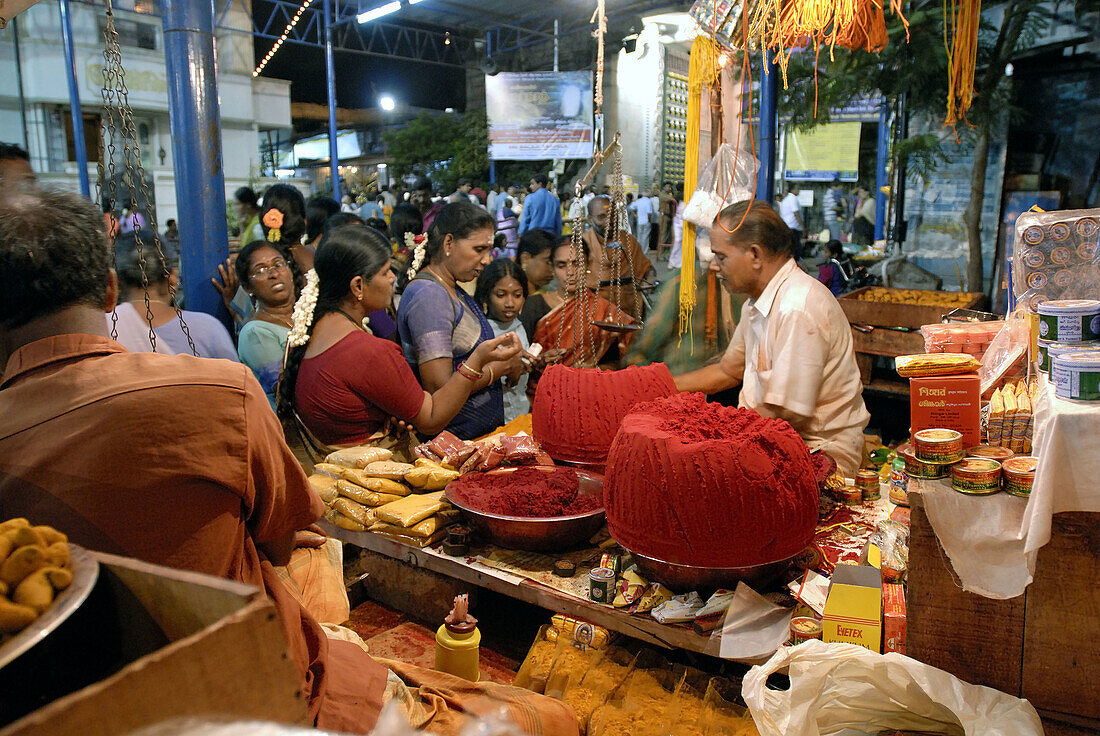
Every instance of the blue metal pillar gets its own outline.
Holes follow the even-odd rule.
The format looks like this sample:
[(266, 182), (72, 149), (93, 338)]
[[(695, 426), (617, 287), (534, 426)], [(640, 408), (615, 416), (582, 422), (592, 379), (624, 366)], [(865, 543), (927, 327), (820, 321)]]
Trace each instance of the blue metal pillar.
[(489, 182), (490, 186), (495, 185), (496, 181), (496, 161), (490, 158), (489, 165)]
[(185, 300), (188, 309), (228, 318), (220, 296), (210, 283), (210, 279), (229, 256), (225, 189), (221, 143), (220, 113), (215, 64), (212, 3), (189, 0), (163, 0), (163, 25), (177, 205), (181, 270)]
[(763, 59), (763, 69), (760, 77), (758, 151), (761, 165), (757, 175), (756, 198), (770, 202), (775, 198), (775, 183), (777, 140), (777, 102), (780, 72), (774, 61), (768, 61), (766, 50)]
[(68, 0), (59, 0), (61, 27), (66, 56), (66, 68), (74, 142), (81, 192), (86, 198), (91, 195), (89, 178), (87, 168), (87, 151), (84, 133), (82, 110), (76, 76), (76, 65), (71, 20), (71, 11)]
[(876, 162), (875, 197), (875, 214), (874, 237), (876, 241), (884, 239), (886, 231), (886, 212), (888, 196), (883, 190), (888, 185), (887, 166), (889, 159), (889, 109), (884, 99), (880, 108), (878, 127)]
[(329, 149), (333, 197), (337, 202), (341, 202), (341, 193), (339, 171), (339, 160), (337, 138), (336, 109), (335, 78), (334, 58), (332, 40), (332, 19), (331, 0), (324, 0), (322, 13), (324, 21), (326, 76), (329, 134)]

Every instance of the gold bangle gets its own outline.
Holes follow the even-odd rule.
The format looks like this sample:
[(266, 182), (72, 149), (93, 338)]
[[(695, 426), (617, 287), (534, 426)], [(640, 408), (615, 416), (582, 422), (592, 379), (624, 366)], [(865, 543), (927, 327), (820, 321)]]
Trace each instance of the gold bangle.
[(488, 372), (489, 378), (489, 385), (491, 385), (495, 380), (494, 372), (491, 366), (487, 366), (485, 370)]
[(469, 380), (474, 381), (480, 380), (483, 376), (483, 372), (474, 369), (466, 363), (462, 361), (457, 368), (457, 372), (459, 373)]

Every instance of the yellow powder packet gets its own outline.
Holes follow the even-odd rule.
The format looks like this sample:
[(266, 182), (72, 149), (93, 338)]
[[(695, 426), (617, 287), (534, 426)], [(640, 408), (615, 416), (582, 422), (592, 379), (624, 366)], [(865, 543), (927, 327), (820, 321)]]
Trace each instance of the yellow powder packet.
[(393, 455), (391, 450), (365, 445), (338, 449), (326, 456), (325, 462), (346, 467), (361, 468), (365, 467), (371, 463), (381, 461), (388, 461)]
[(1004, 387), (1002, 392), (1002, 396), (1004, 403), (1004, 415), (1000, 439), (999, 446), (1011, 448), (1011, 442), (1014, 428), (1015, 416), (1017, 409), (1017, 404), (1013, 388), (1009, 385)]
[(996, 389), (991, 397), (989, 406), (990, 408), (987, 424), (987, 442), (991, 445), (999, 446), (1001, 438), (1004, 418), (1004, 401), (1001, 389)]
[(375, 515), (373, 510), (353, 500), (343, 497), (339, 497), (333, 502), (332, 506), (337, 512), (346, 516), (367, 527), (374, 523), (375, 519)]
[(403, 479), (406, 473), (414, 469), (413, 465), (406, 463), (387, 461), (381, 461), (379, 462), (373, 462), (365, 466), (364, 469), (368, 475), (375, 477), (399, 481)]
[(324, 475), (336, 479), (342, 478), (343, 467), (341, 466), (329, 463), (319, 463), (314, 466), (314, 474)]
[(343, 468), (341, 476), (343, 480), (360, 486), (371, 491), (389, 494), (400, 497), (408, 495), (411, 491), (409, 487), (397, 481), (386, 478), (372, 476), (364, 469)]
[(358, 485), (345, 480), (335, 481), (335, 490), (340, 495), (368, 507), (377, 507), (398, 500), (401, 496), (368, 490)]
[(403, 528), (411, 527), (438, 512), (448, 505), (441, 492), (428, 494), (408, 496), (375, 509), (375, 515), (377, 520)]
[(460, 476), (458, 471), (446, 469), (439, 465), (431, 464), (426, 464), (415, 467), (404, 475), (404, 480), (415, 488), (430, 491), (442, 490), (447, 484)]
[(326, 475), (316, 474), (307, 477), (311, 486), (318, 494), (326, 505), (331, 504), (339, 494), (335, 488), (336, 479)]

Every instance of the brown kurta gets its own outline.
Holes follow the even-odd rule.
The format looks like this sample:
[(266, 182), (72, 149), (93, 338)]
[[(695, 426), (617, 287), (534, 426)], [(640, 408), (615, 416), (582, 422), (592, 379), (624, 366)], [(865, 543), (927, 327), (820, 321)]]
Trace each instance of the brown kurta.
[[(582, 237), (589, 247), (590, 255), (590, 265), (587, 284), (592, 289), (599, 289), (599, 295), (610, 301), (637, 320), (642, 318), (642, 303), (634, 285), (639, 284), (653, 266), (635, 238), (627, 232), (620, 231), (618, 240), (625, 245), (625, 251), (620, 255), (618, 272), (613, 272), (611, 257), (604, 245), (605, 239), (598, 236), (594, 230), (587, 230)], [(633, 278), (633, 283), (620, 285), (618, 299), (613, 299), (614, 293), (612, 287), (605, 283), (615, 278)]]
[(263, 588), (275, 603), (318, 726), (338, 730), (369, 732), (380, 706), (388, 672), (351, 643), (332, 642), (279, 581), (272, 566), (256, 545), (276, 541), (318, 519), (324, 508), (283, 439), (281, 428), (262, 390), (245, 366), (225, 361), (129, 352), (106, 337), (71, 333), (39, 340), (17, 350), (7, 363), (0, 389), (0, 519), (24, 515), (37, 524), (50, 524), (67, 533), (73, 542), (91, 549), (219, 576)]

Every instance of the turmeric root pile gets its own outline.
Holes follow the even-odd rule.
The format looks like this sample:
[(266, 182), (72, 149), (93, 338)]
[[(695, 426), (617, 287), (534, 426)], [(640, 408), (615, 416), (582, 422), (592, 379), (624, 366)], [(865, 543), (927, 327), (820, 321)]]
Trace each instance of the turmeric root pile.
[(68, 587), (72, 581), (70, 554), (67, 536), (49, 526), (32, 526), (26, 518), (15, 518), (0, 523), (0, 633), (5, 639), (24, 629), (49, 608), (58, 592)]

